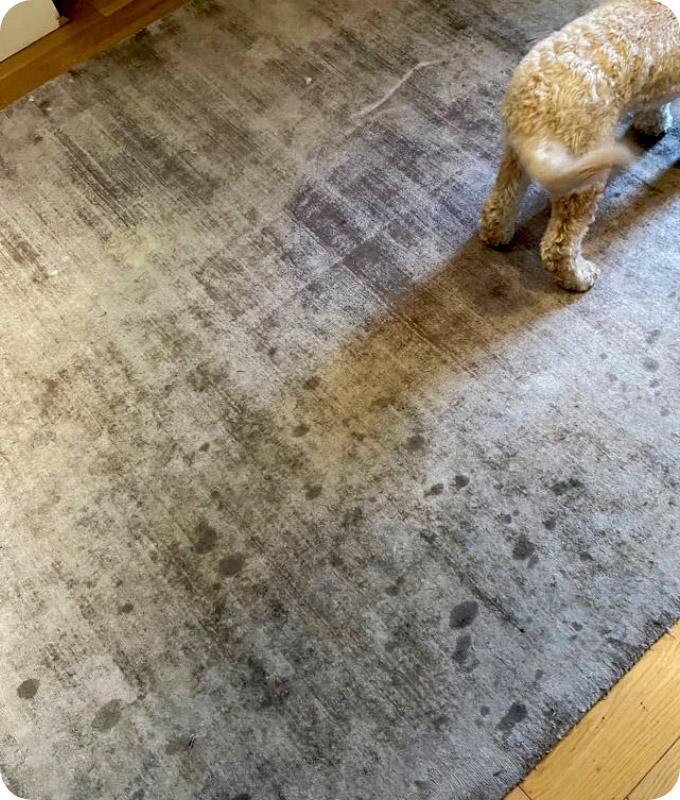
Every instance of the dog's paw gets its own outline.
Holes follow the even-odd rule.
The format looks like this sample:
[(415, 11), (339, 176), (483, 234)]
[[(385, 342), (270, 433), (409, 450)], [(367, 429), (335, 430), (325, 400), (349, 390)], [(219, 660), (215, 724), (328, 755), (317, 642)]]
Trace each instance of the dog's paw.
[(514, 236), (515, 230), (514, 224), (503, 224), (495, 219), (483, 215), (478, 228), (478, 235), (481, 242), (490, 247), (500, 247), (507, 246), (512, 240)]
[(592, 287), (600, 272), (594, 264), (581, 258), (577, 263), (573, 265), (568, 269), (562, 269), (553, 273), (554, 280), (563, 288), (569, 291), (578, 292), (586, 292)]
[(640, 112), (633, 117), (633, 127), (635, 131), (643, 137), (654, 138), (658, 138), (669, 132), (673, 124), (673, 116), (671, 110), (667, 105), (662, 108)]

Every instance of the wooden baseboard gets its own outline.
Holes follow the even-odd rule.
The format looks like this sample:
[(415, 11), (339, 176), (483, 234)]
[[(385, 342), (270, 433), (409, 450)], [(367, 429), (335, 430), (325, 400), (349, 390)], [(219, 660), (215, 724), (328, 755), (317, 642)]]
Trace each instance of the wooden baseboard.
[(179, 7), (184, 0), (94, 0), (101, 8), (86, 0), (78, 0), (72, 8), (68, 22), (55, 31), (0, 63), (0, 108), (6, 106), (45, 83), (119, 41), (136, 33), (147, 25)]

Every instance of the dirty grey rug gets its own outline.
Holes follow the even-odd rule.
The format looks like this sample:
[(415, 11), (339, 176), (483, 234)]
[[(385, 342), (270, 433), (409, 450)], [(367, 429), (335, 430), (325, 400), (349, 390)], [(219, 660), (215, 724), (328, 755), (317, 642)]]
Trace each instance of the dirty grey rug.
[(0, 504), (0, 771), (20, 796), (50, 800), (498, 800), (680, 613), (680, 555), (677, 507), (680, 408), (677, 136), (641, 146), (645, 157), (615, 181), (587, 246), (604, 273), (592, 293), (578, 298), (554, 288), (537, 261), (546, 204), (536, 192), (527, 200), (517, 241), (507, 253), (487, 252), (474, 239), (475, 221), (499, 151), (496, 106), (510, 70), (530, 43), (584, 10), (586, 2), (450, 0), (229, 0), (194, 4), (1, 113), (0, 334)]

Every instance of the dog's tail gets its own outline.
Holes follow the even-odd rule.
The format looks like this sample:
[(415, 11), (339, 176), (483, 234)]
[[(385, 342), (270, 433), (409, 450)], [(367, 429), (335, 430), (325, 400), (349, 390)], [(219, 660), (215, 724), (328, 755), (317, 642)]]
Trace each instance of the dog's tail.
[(564, 196), (587, 186), (605, 175), (609, 170), (629, 165), (633, 160), (633, 156), (628, 147), (619, 143), (608, 144), (596, 148), (581, 156), (573, 155), (557, 142), (543, 140), (538, 143), (517, 148), (520, 159), (531, 178), (541, 185), (552, 197)]

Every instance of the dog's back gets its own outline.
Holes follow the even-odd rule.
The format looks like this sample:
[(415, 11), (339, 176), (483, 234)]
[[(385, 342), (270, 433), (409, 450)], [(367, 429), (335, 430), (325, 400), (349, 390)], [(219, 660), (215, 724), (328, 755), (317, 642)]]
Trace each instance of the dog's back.
[(503, 115), (508, 141), (516, 150), (530, 176), (556, 196), (583, 185), (604, 172), (629, 162), (630, 155), (626, 148), (614, 142), (616, 123), (625, 110), (653, 107), (680, 94), (680, 25), (670, 9), (656, 0), (612, 0), (573, 22), (534, 47), (518, 67), (508, 88), (503, 106)]
[(543, 186), (552, 196), (550, 222), (541, 243), (541, 257), (546, 268), (565, 289), (584, 291), (591, 287), (599, 270), (582, 255), (582, 242), (592, 221), (611, 169), (629, 162), (630, 151), (615, 141), (617, 122), (625, 110), (634, 110), (633, 126), (639, 131), (652, 136), (662, 135), (673, 121), (669, 101), (680, 94), (680, 24), (671, 9), (656, 0), (611, 0), (534, 47), (518, 67), (506, 93), (503, 110), (506, 143), (496, 181), (484, 205), (478, 232), (483, 242), (493, 246), (508, 244), (513, 237), (518, 206), (531, 178)]

